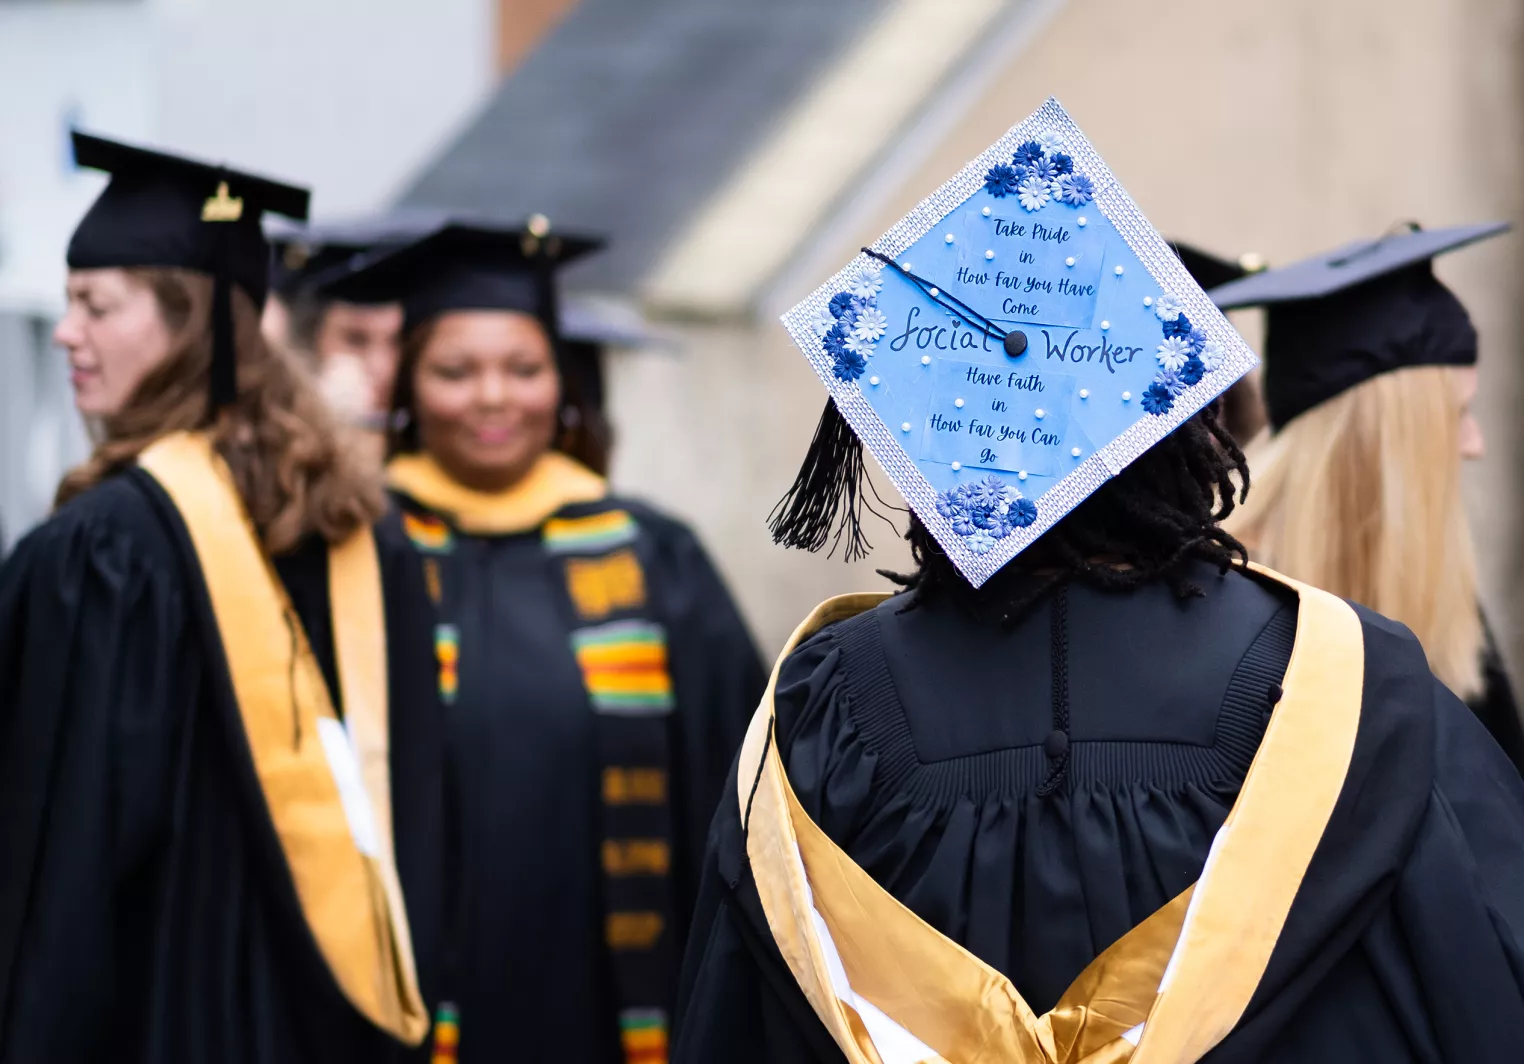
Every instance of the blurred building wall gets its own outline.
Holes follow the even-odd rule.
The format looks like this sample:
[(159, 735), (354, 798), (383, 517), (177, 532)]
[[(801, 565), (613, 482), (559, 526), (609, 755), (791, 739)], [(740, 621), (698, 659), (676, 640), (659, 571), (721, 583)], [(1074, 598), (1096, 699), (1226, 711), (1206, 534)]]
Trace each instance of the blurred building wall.
[[(769, 507), (787, 489), (825, 397), (823, 389), (774, 318), (777, 310), (796, 300), (1052, 93), (1063, 102), (1153, 223), (1167, 235), (1233, 256), (1252, 249), (1281, 264), (1412, 217), (1433, 226), (1502, 217), (1524, 226), (1524, 9), (1510, 0), (1245, 0), (1229, 5), (1205, 0), (1070, 0), (1014, 44), (987, 85), (911, 157), (902, 175), (865, 202), (847, 199), (836, 210), (860, 219), (821, 252), (808, 276), (784, 273), (775, 293), (758, 293), (759, 313), (683, 322), (687, 355), (630, 352), (611, 362), (613, 407), (619, 435), (615, 479), (693, 518), (729, 575), (766, 649), (773, 652), (811, 605), (829, 593), (884, 585), (871, 568), (906, 564), (903, 550), (886, 530), (872, 537), (883, 547), (869, 563), (850, 567), (774, 548), (763, 525)], [(1492, 449), (1487, 460), (1469, 472), (1468, 495), (1483, 565), (1486, 604), (1517, 665), (1523, 662), (1524, 610), (1515, 606), (1524, 585), (1517, 516), (1524, 438), (1513, 414), (1521, 393), (1519, 307), (1524, 290), (1524, 232), (1444, 259), (1438, 269), (1473, 311), (1483, 344), (1481, 419)], [(1244, 327), (1252, 345), (1259, 340), (1252, 314)]]

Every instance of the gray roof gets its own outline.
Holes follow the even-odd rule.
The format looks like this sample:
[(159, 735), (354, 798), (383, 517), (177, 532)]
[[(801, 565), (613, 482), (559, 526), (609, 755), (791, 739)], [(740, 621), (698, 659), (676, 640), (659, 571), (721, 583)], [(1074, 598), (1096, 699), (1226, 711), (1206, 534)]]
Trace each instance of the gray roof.
[(746, 158), (777, 119), (885, 7), (883, 0), (583, 0), (502, 84), (476, 120), (402, 195), (402, 205), (471, 212), (514, 221), (541, 211), (557, 225), (608, 235), (610, 249), (566, 271), (571, 286), (629, 293), (648, 272), (691, 212), (700, 208)]

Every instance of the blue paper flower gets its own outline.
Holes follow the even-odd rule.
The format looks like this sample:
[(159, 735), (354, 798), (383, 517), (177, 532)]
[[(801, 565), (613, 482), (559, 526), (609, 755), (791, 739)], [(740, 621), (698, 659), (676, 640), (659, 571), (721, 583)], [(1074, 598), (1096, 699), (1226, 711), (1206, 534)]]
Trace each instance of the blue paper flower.
[(882, 268), (874, 263), (861, 266), (855, 278), (852, 294), (856, 297), (868, 301), (873, 300), (880, 292), (882, 285)]
[(1191, 345), (1193, 354), (1199, 355), (1205, 345), (1209, 340), (1205, 331), (1201, 327), (1197, 326), (1191, 329), (1188, 339)]
[(1062, 150), (1064, 143), (1062, 135), (1055, 130), (1048, 130), (1039, 134), (1036, 139), (1039, 145), (1046, 154), (1051, 155)]
[(1158, 416), (1167, 413), (1173, 405), (1174, 397), (1164, 385), (1156, 382), (1151, 384), (1142, 397), (1142, 405), (1147, 413)]
[(888, 322), (884, 314), (875, 306), (869, 305), (862, 308), (856, 315), (852, 328), (853, 334), (861, 339), (868, 341), (876, 341), (884, 335)]
[(1206, 373), (1206, 368), (1201, 359), (1194, 356), (1187, 360), (1179, 373), (1179, 378), (1184, 385), (1188, 387), (1193, 386), (1198, 383)]
[(961, 512), (962, 505), (954, 490), (949, 490), (938, 494), (936, 501), (936, 510), (942, 517), (951, 519)]
[(1166, 337), (1156, 350), (1156, 359), (1163, 370), (1177, 373), (1194, 354), (1187, 338), (1178, 336)]
[(1031, 165), (1029, 176), (1036, 176), (1045, 184), (1052, 184), (1060, 174), (1052, 160), (1044, 158), (1038, 160)]
[(1155, 376), (1154, 384), (1163, 386), (1172, 397), (1177, 396), (1183, 391), (1186, 386), (1179, 372), (1172, 370), (1166, 369), (1161, 371)]
[(1018, 146), (1013, 155), (1013, 165), (1026, 168), (1044, 157), (1044, 151), (1042, 146), (1037, 140), (1030, 140)]
[(872, 356), (875, 352), (875, 344), (871, 341), (863, 338), (861, 334), (854, 331), (846, 340), (844, 346), (846, 350), (863, 357)]
[(837, 323), (837, 318), (828, 307), (820, 311), (813, 324), (816, 335), (823, 338)]
[(1198, 348), (1197, 356), (1208, 373), (1219, 367), (1224, 356), (1224, 352), (1220, 344), (1216, 341), (1209, 339)]
[(1050, 194), (1049, 183), (1041, 179), (1035, 173), (1028, 176), (1026, 180), (1021, 184), (1019, 191), (1020, 202), (1023, 208), (1029, 212), (1039, 210), (1050, 201)]
[(985, 177), (985, 188), (993, 197), (1002, 198), (1015, 193), (1019, 180), (1018, 173), (1015, 168), (1002, 164), (998, 164), (988, 170)]
[(1094, 185), (1088, 177), (1081, 173), (1062, 174), (1055, 182), (1060, 198), (1063, 202), (1072, 206), (1082, 206), (1092, 201), (1094, 194)]
[(830, 311), (835, 318), (841, 319), (854, 309), (855, 296), (849, 292), (839, 292), (831, 298), (829, 305)]
[(1179, 313), (1173, 318), (1162, 322), (1162, 329), (1164, 337), (1179, 337), (1189, 340), (1193, 326), (1188, 317), (1184, 313)]
[(970, 505), (984, 509), (993, 510), (1005, 500), (1006, 485), (998, 476), (990, 475), (970, 486), (968, 494)]
[(1072, 174), (1074, 167), (1073, 160), (1070, 155), (1059, 152), (1055, 153), (1050, 156), (1050, 161), (1059, 175), (1068, 174)]
[(838, 322), (822, 339), (822, 344), (826, 352), (837, 357), (846, 351), (846, 343), (851, 334), (849, 330), (842, 322)]
[(971, 536), (977, 531), (967, 511), (960, 508), (951, 519), (951, 526), (954, 532), (961, 536)]
[(840, 380), (849, 382), (854, 381), (861, 377), (866, 368), (866, 361), (860, 354), (845, 349), (841, 354), (835, 356), (833, 367), (834, 375)]
[(1011, 503), (1008, 516), (1011, 524), (1015, 527), (1020, 528), (1027, 527), (1034, 523), (1038, 515), (1038, 507), (1032, 500), (1022, 497)]
[(1176, 297), (1167, 293), (1159, 296), (1154, 305), (1154, 313), (1161, 322), (1171, 322), (1177, 320), (1183, 309), (1183, 303)]
[(995, 538), (986, 530), (978, 529), (968, 537), (970, 550), (977, 555), (987, 554), (995, 545)]

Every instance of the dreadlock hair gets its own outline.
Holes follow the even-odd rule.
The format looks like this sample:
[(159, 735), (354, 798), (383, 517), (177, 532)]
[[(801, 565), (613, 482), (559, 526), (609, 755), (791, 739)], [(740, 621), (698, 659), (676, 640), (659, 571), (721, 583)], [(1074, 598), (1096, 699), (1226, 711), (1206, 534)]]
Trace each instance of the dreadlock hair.
[(881, 570), (881, 574), (915, 594), (906, 609), (940, 595), (951, 599), (981, 618), (1012, 626), (1027, 609), (1058, 585), (1074, 580), (1107, 591), (1126, 591), (1162, 579), (1181, 600), (1204, 593), (1188, 577), (1188, 562), (1209, 562), (1222, 572), (1248, 564), (1246, 548), (1217, 525), (1235, 509), (1235, 474), (1239, 483), (1237, 502), (1247, 495), (1250, 477), (1243, 452), (1219, 420), (1212, 403), (1156, 444), (1080, 504), (978, 590), (965, 581), (918, 518), (912, 516), (907, 536), (917, 569), (904, 575)]

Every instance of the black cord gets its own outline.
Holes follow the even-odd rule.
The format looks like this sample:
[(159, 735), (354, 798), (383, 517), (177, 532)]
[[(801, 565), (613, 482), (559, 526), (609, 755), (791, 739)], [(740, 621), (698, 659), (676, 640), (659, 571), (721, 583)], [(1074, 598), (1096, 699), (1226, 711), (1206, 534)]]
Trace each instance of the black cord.
[(864, 246), (861, 251), (887, 265), (919, 288), (932, 300), (949, 311), (971, 321), (987, 336), (993, 337), (1003, 344), (1008, 332), (939, 287), (907, 270), (891, 258)]
[(1043, 747), (1052, 764), (1048, 777), (1036, 792), (1039, 797), (1046, 797), (1054, 793), (1064, 781), (1070, 754), (1069, 727), (1069, 703), (1067, 655), (1067, 585), (1060, 585), (1056, 590), (1052, 604), (1051, 624), (1052, 714), (1054, 730)]

